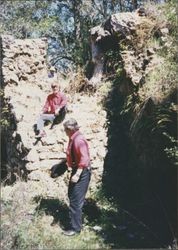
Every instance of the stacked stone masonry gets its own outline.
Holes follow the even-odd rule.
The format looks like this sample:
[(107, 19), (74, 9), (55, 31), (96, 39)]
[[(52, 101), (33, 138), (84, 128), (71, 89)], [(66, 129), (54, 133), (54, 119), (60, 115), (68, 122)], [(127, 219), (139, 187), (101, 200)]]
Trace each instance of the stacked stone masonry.
[[(65, 151), (68, 143), (68, 139), (64, 132), (62, 124), (58, 124), (51, 130), (50, 125), (44, 126), (47, 136), (35, 145), (35, 137), (33, 127), (44, 103), (47, 95), (50, 91), (50, 82), (48, 78), (46, 54), (48, 45), (46, 39), (27, 39), (23, 40), (15, 39), (10, 36), (2, 36), (2, 52), (3, 56), (2, 63), (3, 85), (5, 96), (10, 105), (12, 114), (14, 115), (16, 123), (15, 130), (13, 124), (9, 129), (5, 145), (7, 150), (8, 164), (12, 169), (19, 168), (25, 168), (28, 172), (27, 180), (31, 183), (38, 182), (40, 187), (36, 192), (40, 195), (55, 197), (59, 197), (65, 201), (67, 197), (67, 182), (66, 173), (54, 179), (50, 177), (50, 170), (52, 166), (59, 163), (59, 160), (66, 157)], [(81, 127), (81, 130), (85, 135), (88, 140), (90, 148), (92, 168), (93, 173), (90, 188), (91, 191), (97, 187), (101, 180), (103, 168), (103, 163), (106, 152), (106, 132), (104, 128), (106, 114), (98, 104), (98, 99), (97, 95), (91, 97), (79, 94), (70, 95), (70, 93), (65, 93), (68, 98), (68, 112), (65, 119), (72, 117), (76, 118)], [(64, 84), (60, 81), (61, 86)]]

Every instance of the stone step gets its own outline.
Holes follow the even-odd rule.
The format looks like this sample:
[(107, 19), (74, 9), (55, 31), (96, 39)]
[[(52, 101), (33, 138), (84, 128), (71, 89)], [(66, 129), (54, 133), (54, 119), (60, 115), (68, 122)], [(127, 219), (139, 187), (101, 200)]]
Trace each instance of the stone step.
[(60, 160), (61, 159), (65, 157), (61, 157), (60, 159), (60, 157), (57, 159), (52, 159), (37, 161), (31, 163), (27, 163), (26, 165), (26, 169), (30, 171), (38, 170), (43, 171), (48, 171), (55, 165), (59, 164)]

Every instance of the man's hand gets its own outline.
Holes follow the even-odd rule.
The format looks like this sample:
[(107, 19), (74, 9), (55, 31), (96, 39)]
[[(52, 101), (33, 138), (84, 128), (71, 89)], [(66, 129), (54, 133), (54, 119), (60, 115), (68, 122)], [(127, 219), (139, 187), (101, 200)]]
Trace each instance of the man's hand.
[(67, 179), (70, 180), (72, 171), (70, 170), (68, 170), (67, 173)]
[(55, 110), (55, 115), (59, 115), (60, 109), (61, 108), (59, 108)]
[(79, 168), (81, 169), (77, 169), (76, 173), (72, 176), (71, 181), (71, 182), (76, 183), (77, 183), (83, 170), (84, 169)]
[(72, 176), (71, 181), (71, 182), (76, 183), (77, 183), (80, 177), (80, 175), (76, 173), (76, 174)]

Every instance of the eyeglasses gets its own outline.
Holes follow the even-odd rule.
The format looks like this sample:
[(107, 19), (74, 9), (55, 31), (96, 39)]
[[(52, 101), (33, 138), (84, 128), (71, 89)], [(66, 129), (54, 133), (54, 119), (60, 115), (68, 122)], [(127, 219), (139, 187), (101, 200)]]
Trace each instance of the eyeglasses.
[(52, 85), (51, 88), (53, 89), (57, 87), (56, 85)]

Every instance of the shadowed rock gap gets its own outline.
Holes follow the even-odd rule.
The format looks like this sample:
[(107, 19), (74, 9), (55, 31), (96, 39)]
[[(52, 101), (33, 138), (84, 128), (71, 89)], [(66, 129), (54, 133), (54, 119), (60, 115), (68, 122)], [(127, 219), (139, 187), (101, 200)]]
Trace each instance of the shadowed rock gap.
[[(133, 117), (129, 114), (123, 115), (124, 103), (126, 96), (119, 91), (119, 84), (129, 80), (125, 78), (124, 69), (119, 78), (114, 81), (110, 92), (107, 98), (105, 106), (107, 111), (107, 118), (108, 130), (107, 135), (108, 139), (107, 152), (104, 163), (103, 183), (103, 187), (108, 198), (113, 197), (117, 202), (120, 209), (121, 213), (127, 213), (123, 223), (125, 227), (129, 223), (130, 230), (133, 234), (132, 240), (128, 238), (128, 247), (142, 248), (147, 247), (153, 248), (169, 246), (173, 241), (175, 236), (176, 222), (176, 196), (175, 192), (176, 188), (176, 169), (164, 153), (164, 146), (168, 143), (161, 134), (157, 133), (151, 135), (150, 127), (145, 127), (146, 122), (154, 121), (155, 114), (159, 107), (154, 106), (151, 101), (145, 106), (143, 115), (135, 126), (135, 136), (132, 135), (130, 129), (133, 122)], [(173, 113), (171, 118), (172, 120), (171, 127), (167, 129), (175, 135), (175, 114)], [(118, 238), (122, 234), (122, 230), (117, 229), (115, 232)], [(144, 232), (144, 242), (142, 238), (143, 236), (141, 232)], [(144, 125), (144, 130), (139, 126)], [(118, 217), (120, 216), (118, 212)]]
[[(4, 75), (2, 71), (2, 67), (3, 61), (6, 59), (3, 53), (2, 36), (0, 39), (0, 48), (1, 58), (0, 66), (1, 88), (1, 120), (2, 124), (1, 131), (1, 164), (2, 162), (1, 169), (1, 180), (7, 184), (11, 184), (16, 181), (17, 177), (22, 179), (27, 180), (27, 176), (28, 172), (25, 167), (26, 163), (25, 158), (29, 151), (22, 143), (21, 135), (17, 131), (17, 126), (18, 122), (15, 115), (13, 106), (10, 101), (11, 101), (11, 97), (5, 97), (5, 88), (7, 84), (4, 80)], [(5, 47), (8, 48), (7, 44)]]

